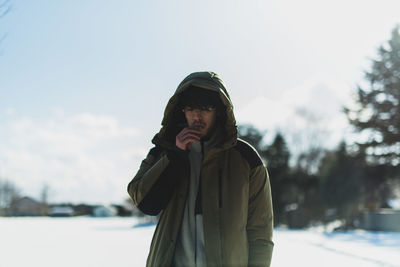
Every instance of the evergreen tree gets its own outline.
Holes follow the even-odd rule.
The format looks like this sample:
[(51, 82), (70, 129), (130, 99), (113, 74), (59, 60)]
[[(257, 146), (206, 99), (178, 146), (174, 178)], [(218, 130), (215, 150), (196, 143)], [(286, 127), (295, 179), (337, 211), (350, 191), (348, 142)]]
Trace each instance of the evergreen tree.
[(260, 151), (267, 161), (268, 166), (271, 170), (270, 171), (279, 176), (280, 176), (282, 172), (286, 172), (289, 168), (290, 153), (285, 140), (282, 134), (278, 132), (275, 137), (271, 145), (266, 149), (268, 150)]
[(357, 92), (356, 104), (358, 106), (356, 110), (346, 108), (345, 111), (351, 124), (361, 133), (369, 135), (369, 139), (359, 144), (360, 150), (365, 150), (369, 157), (374, 163), (383, 164), (390, 166), (400, 166), (400, 81), (400, 26), (397, 26), (393, 29), (391, 38), (386, 44), (381, 46), (378, 50), (378, 59), (372, 61), (372, 67), (370, 71), (365, 73), (365, 77), (369, 84), (363, 87), (359, 86)]
[(242, 139), (252, 145), (256, 150), (260, 152), (263, 150), (262, 143), (263, 137), (264, 139), (265, 132), (262, 132), (253, 126), (249, 124), (245, 124), (247, 125), (239, 125), (238, 130), (238, 137)]
[(341, 143), (337, 151), (327, 154), (326, 157), (322, 160), (321, 171), (321, 187), (320, 191), (323, 199), (328, 208), (334, 209), (336, 215), (334, 219), (344, 219), (347, 226), (351, 226), (361, 210), (364, 199), (363, 199), (365, 172), (363, 168), (363, 161), (357, 155), (353, 156), (349, 154), (344, 143)]
[(261, 156), (265, 159), (270, 178), (274, 214), (275, 224), (286, 223), (285, 216), (285, 209), (288, 205), (296, 203), (297, 201), (296, 187), (294, 187), (290, 180), (290, 172), (289, 165), (290, 153), (284, 138), (280, 133), (277, 133), (271, 145), (270, 145), (264, 150), (260, 152)]

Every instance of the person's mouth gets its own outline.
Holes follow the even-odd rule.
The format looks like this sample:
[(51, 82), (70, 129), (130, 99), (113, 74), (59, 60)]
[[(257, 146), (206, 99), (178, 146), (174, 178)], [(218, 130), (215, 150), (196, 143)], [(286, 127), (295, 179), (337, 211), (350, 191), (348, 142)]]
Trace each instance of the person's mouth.
[(193, 124), (191, 128), (196, 129), (194, 130), (199, 130), (199, 131), (205, 128), (206, 126), (205, 124), (201, 123), (196, 123), (194, 124)]

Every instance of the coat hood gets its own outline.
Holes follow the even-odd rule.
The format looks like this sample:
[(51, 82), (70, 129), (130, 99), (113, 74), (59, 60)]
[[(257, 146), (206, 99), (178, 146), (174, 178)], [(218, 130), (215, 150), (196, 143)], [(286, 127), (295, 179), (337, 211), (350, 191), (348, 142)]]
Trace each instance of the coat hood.
[(158, 145), (168, 149), (172, 148), (175, 144), (175, 136), (184, 128), (185, 119), (184, 115), (179, 108), (180, 98), (181, 93), (185, 91), (188, 87), (193, 86), (201, 88), (205, 90), (211, 90), (219, 93), (221, 100), (225, 107), (226, 116), (225, 125), (223, 125), (223, 140), (220, 146), (223, 148), (227, 148), (236, 144), (237, 132), (236, 122), (233, 111), (233, 106), (229, 95), (223, 82), (219, 76), (212, 72), (196, 72), (187, 76), (178, 86), (174, 94), (170, 99), (165, 109), (164, 116), (162, 122), (162, 126), (159, 132), (154, 137), (152, 141), (155, 145)]

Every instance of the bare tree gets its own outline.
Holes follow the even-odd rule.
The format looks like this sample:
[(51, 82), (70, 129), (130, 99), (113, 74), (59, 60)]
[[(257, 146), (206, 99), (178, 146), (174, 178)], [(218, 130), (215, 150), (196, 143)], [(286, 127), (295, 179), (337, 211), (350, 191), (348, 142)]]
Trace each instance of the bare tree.
[[(0, 0), (0, 19), (4, 18), (12, 9), (12, 7), (11, 0)], [(5, 33), (1, 33), (0, 31), (0, 44), (7, 36), (7, 34)]]
[(7, 180), (1, 181), (0, 179), (0, 215), (7, 215), (9, 211), (12, 207), (11, 207), (13, 202), (19, 197), (20, 197), (20, 191), (13, 182)]
[(47, 215), (48, 215), (49, 209), (49, 197), (50, 189), (49, 185), (45, 183), (46, 184), (43, 184), (40, 194), (40, 215), (44, 216)]
[(0, 18), (1, 18), (8, 14), (11, 10), (12, 9), (11, 0), (2, 0), (4, 1), (0, 1)]

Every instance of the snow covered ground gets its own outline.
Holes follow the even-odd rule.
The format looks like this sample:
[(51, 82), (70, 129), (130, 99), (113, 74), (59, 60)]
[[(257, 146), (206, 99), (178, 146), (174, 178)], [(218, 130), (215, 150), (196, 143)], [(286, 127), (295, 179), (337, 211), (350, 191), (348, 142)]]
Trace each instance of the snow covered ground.
[[(135, 218), (100, 218), (79, 217), (75, 218), (0, 218), (0, 267), (22, 267), (29, 266), (48, 267), (52, 266), (63, 267), (113, 267), (144, 266), (152, 236), (155, 226), (137, 226), (138, 222)], [(299, 231), (276, 229), (274, 233), (274, 239), (275, 245), (272, 266), (319, 266), (343, 266), (361, 267), (378, 266), (400, 266), (400, 233), (380, 233), (360, 231), (355, 231), (343, 233), (322, 233), (315, 230)]]

